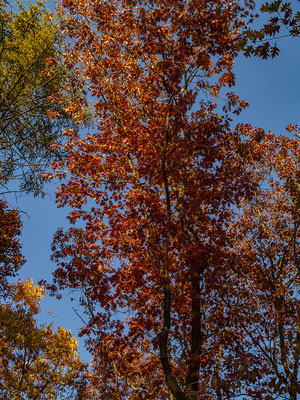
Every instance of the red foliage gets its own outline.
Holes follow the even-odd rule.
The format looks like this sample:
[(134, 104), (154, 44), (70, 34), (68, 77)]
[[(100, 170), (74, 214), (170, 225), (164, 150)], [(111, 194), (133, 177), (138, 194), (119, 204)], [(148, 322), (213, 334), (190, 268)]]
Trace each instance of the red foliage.
[(0, 200), (0, 293), (3, 295), (7, 286), (7, 278), (16, 276), (17, 271), (21, 268), (25, 261), (21, 253), (21, 246), (17, 237), (21, 234), (22, 225), (17, 211), (8, 209), (8, 205), (2, 200)]
[[(263, 386), (273, 365), (257, 343), (251, 329), (257, 326), (267, 327), (262, 315), (273, 312), (280, 327), (278, 310), (261, 295), (261, 282), (270, 278), (258, 273), (259, 259), (265, 257), (256, 240), (255, 198), (260, 195), (268, 213), (266, 193), (260, 189), (264, 176), (279, 175), (278, 186), (282, 180), (279, 154), (294, 143), (287, 139), (281, 143), (262, 131), (243, 124), (232, 130), (230, 112), (239, 112), (247, 105), (234, 94), (223, 94), (222, 89), (234, 83), (232, 68), (240, 31), (248, 14), (237, 2), (212, 0), (183, 2), (178, 0), (149, 2), (115, 1), (80, 1), (66, 0), (62, 3), (71, 13), (65, 16), (65, 31), (74, 41), (74, 46), (66, 52), (66, 66), (73, 71), (69, 89), (81, 87), (84, 95), (68, 105), (68, 111), (78, 123), (83, 120), (87, 105), (86, 90), (90, 91), (96, 129), (84, 137), (73, 130), (66, 132), (66, 166), (56, 165), (57, 177), (67, 179), (57, 191), (57, 205), (73, 207), (68, 217), (72, 226), (68, 231), (58, 230), (53, 243), (53, 260), (59, 265), (54, 276), (57, 286), (81, 289), (81, 300), (89, 319), (82, 333), (88, 335), (88, 346), (94, 356), (94, 379), (102, 397), (140, 399), (226, 399), (245, 392), (256, 399), (271, 395)], [(270, 375), (288, 390), (290, 386), (273, 371)], [(223, 113), (219, 109), (216, 98), (221, 92), (224, 99)], [(275, 159), (270, 169), (266, 155)]]

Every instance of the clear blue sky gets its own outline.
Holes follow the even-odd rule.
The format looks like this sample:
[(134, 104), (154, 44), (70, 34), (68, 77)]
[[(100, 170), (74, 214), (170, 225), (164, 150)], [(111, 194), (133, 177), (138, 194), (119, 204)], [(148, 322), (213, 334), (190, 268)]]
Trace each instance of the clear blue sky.
[[(282, 38), (278, 42), (281, 51), (279, 57), (265, 61), (254, 59), (247, 59), (242, 56), (236, 61), (237, 84), (235, 90), (241, 97), (250, 103), (250, 107), (240, 115), (239, 120), (272, 131), (277, 134), (284, 134), (284, 128), (289, 123), (300, 123), (299, 113), (300, 73), (300, 38)], [(55, 203), (54, 187), (48, 187), (49, 197), (42, 199), (25, 196), (18, 199), (18, 207), (28, 213), (29, 218), (23, 215), (24, 228), (21, 240), (23, 244), (23, 251), (27, 261), (20, 274), (21, 278), (32, 277), (35, 283), (42, 279), (51, 279), (51, 273), (55, 267), (50, 261), (50, 246), (54, 232), (60, 226), (67, 226), (65, 219), (67, 210), (57, 209)], [(81, 325), (81, 322), (72, 310), (72, 306), (76, 307), (76, 303), (71, 304), (66, 295), (62, 301), (46, 298), (42, 304), (41, 321), (53, 322), (55, 327), (62, 326), (67, 329), (71, 329), (74, 336), (78, 336), (78, 332)], [(80, 352), (87, 362), (89, 357), (83, 348), (83, 341), (80, 340)], [(52, 316), (47, 315), (48, 310), (52, 311)], [(48, 1), (49, 7), (53, 7)]]

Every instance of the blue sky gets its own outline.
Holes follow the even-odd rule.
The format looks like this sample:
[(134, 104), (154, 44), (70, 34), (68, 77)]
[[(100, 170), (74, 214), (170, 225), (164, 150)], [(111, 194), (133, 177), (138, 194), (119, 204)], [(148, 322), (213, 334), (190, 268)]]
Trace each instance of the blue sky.
[[(300, 53), (299, 48), (300, 38), (282, 38), (278, 42), (281, 51), (279, 57), (265, 61), (252, 58), (248, 59), (241, 56), (237, 59), (235, 68), (237, 74), (235, 91), (244, 99), (250, 103), (250, 107), (240, 115), (239, 120), (272, 131), (277, 134), (284, 134), (284, 128), (289, 123), (300, 123), (299, 113), (300, 75)], [(18, 199), (18, 207), (27, 213), (22, 215), (24, 227), (21, 240), (23, 244), (23, 252), (27, 261), (20, 274), (21, 279), (31, 277), (36, 284), (40, 279), (51, 279), (51, 274), (55, 267), (50, 261), (50, 247), (53, 235), (59, 226), (67, 226), (65, 218), (67, 210), (57, 208), (55, 204), (54, 186), (48, 186), (49, 196), (43, 199), (23, 196)], [(55, 328), (61, 326), (67, 329), (71, 329), (74, 336), (78, 336), (81, 323), (71, 307), (76, 307), (76, 303), (71, 303), (67, 291), (63, 301), (46, 298), (42, 304), (42, 313), (40, 317), (41, 322), (52, 322)], [(80, 352), (85, 360), (89, 361), (89, 355), (84, 349), (82, 340), (80, 340)], [(52, 316), (47, 315), (47, 311), (52, 311)], [(48, 2), (49, 7), (54, 8)], [(11, 203), (16, 204), (14, 199)]]
[(247, 58), (240, 56), (237, 60), (235, 66), (237, 77), (236, 91), (241, 97), (249, 102), (250, 106), (241, 114), (239, 119), (245, 122), (249, 122), (256, 126), (272, 131), (277, 134), (284, 134), (285, 127), (290, 123), (299, 123), (300, 87), (300, 54), (299, 50), (300, 38), (283, 38), (278, 40), (278, 44), (280, 49), (280, 54), (276, 59), (262, 60), (258, 60), (254, 58)]

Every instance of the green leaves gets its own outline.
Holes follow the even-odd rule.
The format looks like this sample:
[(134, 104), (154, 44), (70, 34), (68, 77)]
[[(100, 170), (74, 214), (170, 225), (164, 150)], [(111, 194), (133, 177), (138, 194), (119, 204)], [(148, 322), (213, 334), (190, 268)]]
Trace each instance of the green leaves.
[(64, 70), (60, 61), (60, 51), (61, 37), (58, 25), (51, 13), (47, 11), (42, 3), (24, 5), (20, 3), (17, 12), (12, 12), (3, 0), (0, 0), (0, 21), (2, 35), (0, 39), (0, 187), (0, 192), (10, 191), (5, 185), (14, 179), (20, 180), (18, 189), (27, 193), (31, 191), (36, 195), (43, 194), (43, 184), (41, 173), (53, 158), (61, 154), (51, 147), (55, 142), (60, 140), (62, 127), (68, 125), (68, 119), (60, 104), (53, 99), (63, 85), (64, 79)]

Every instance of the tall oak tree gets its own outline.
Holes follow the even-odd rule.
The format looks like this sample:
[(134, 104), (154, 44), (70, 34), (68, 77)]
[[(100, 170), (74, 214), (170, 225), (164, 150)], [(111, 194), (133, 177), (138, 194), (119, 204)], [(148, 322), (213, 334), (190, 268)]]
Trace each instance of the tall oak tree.
[[(82, 95), (67, 110), (78, 124), (83, 120), (88, 98), (92, 103), (96, 130), (85, 135), (70, 129), (65, 132), (67, 142), (64, 148), (68, 155), (65, 165), (61, 161), (54, 162), (55, 175), (64, 180), (57, 192), (58, 205), (73, 207), (68, 218), (73, 226), (68, 230), (58, 229), (53, 244), (53, 260), (59, 264), (55, 274), (56, 287), (79, 289), (86, 316), (86, 325), (81, 333), (87, 335), (87, 344), (93, 355), (94, 385), (103, 397), (113, 399), (229, 399), (245, 393), (256, 398), (267, 398), (270, 394), (261, 390), (261, 383), (266, 381), (268, 367), (253, 349), (261, 350), (249, 327), (254, 325), (249, 317), (263, 300), (254, 289), (253, 302), (247, 292), (254, 278), (257, 288), (261, 284), (255, 274), (244, 280), (238, 273), (246, 270), (241, 242), (237, 242), (238, 235), (242, 236), (238, 219), (258, 195), (261, 182), (257, 177), (258, 150), (260, 143), (265, 152), (271, 147), (269, 136), (247, 125), (232, 126), (232, 113), (239, 113), (247, 104), (233, 92), (225, 93), (236, 83), (232, 68), (237, 49), (252, 8), (251, 2), (244, 6), (235, 1), (183, 0), (131, 1), (63, 0), (60, 10), (64, 23), (64, 34), (73, 39), (65, 55), (65, 65), (74, 72), (67, 89), (82, 87)], [(253, 255), (252, 263), (259, 262)]]

